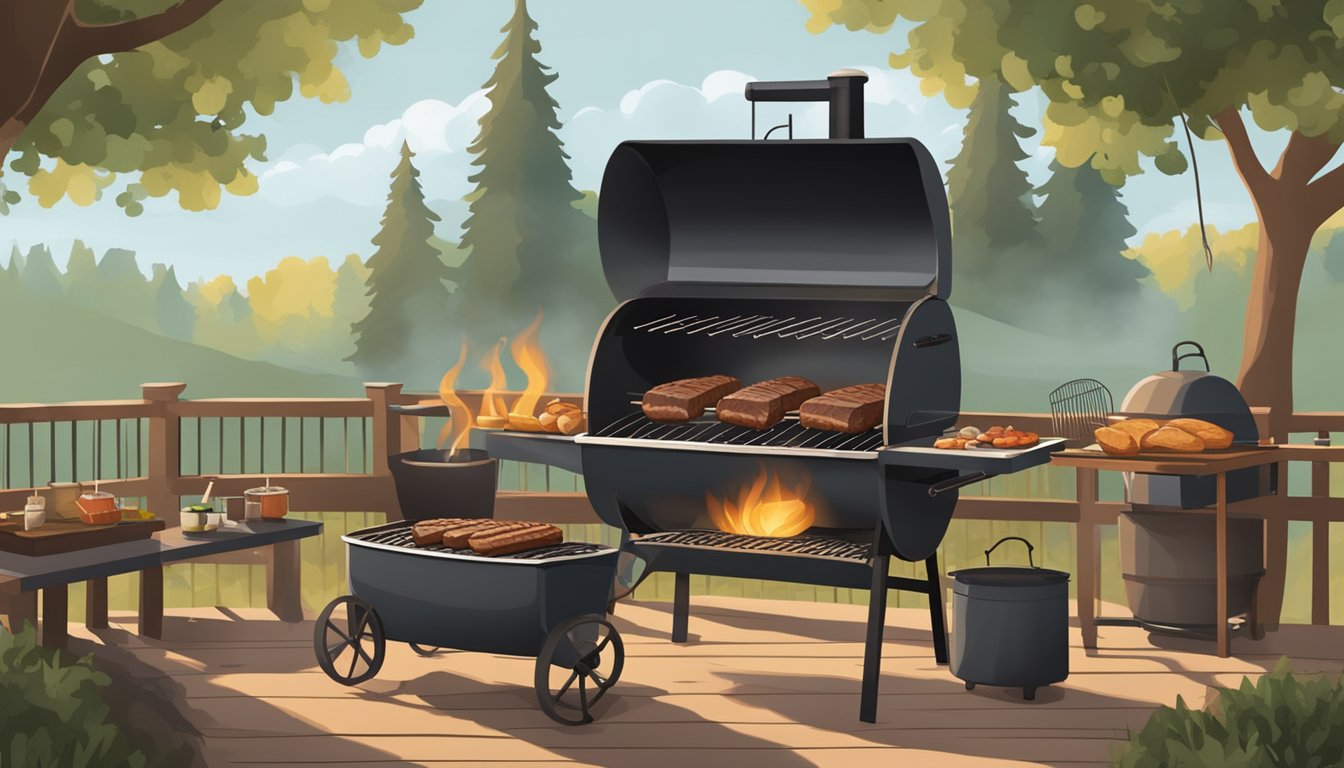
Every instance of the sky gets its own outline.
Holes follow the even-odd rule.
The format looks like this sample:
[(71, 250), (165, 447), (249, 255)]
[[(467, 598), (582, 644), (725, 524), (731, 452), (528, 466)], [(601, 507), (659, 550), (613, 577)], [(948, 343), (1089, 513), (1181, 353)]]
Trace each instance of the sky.
[[(112, 246), (133, 249), (145, 271), (153, 261), (174, 265), (183, 282), (227, 273), (242, 279), (263, 272), (287, 256), (327, 256), (335, 265), (348, 253), (370, 256), (398, 147), (409, 141), (431, 206), (442, 216), (438, 236), (454, 242), (460, 237), (472, 157), (466, 150), (489, 103), (480, 85), (492, 74), (494, 53), (513, 8), (513, 0), (428, 0), (408, 17), (417, 31), (406, 46), (386, 47), (371, 61), (349, 48), (338, 59), (351, 85), (352, 98), (336, 105), (297, 99), (280, 105), (272, 116), (250, 119), (245, 128), (268, 136), (267, 160), (251, 168), (261, 179), (260, 192), (247, 198), (225, 195), (217, 210), (199, 213), (182, 211), (173, 198), (147, 201), (145, 214), (130, 219), (114, 204), (115, 188), (92, 206), (82, 209), (66, 200), (47, 210), (28, 197), (0, 221), (0, 246), (48, 243), (61, 265), (74, 238), (82, 239), (100, 254)], [(903, 29), (880, 35), (834, 28), (816, 36), (804, 30), (809, 11), (793, 0), (531, 0), (528, 7), (539, 26), (540, 60), (560, 75), (549, 90), (560, 106), (561, 129), (577, 188), (597, 190), (605, 161), (616, 144), (625, 139), (747, 138), (751, 114), (741, 88), (749, 80), (818, 79), (837, 69), (856, 66), (868, 73), (866, 135), (918, 137), (945, 164), (959, 151), (964, 115), (937, 97), (922, 96), (916, 77), (887, 65), (888, 54), (903, 47)], [(1196, 221), (1193, 176), (1164, 176), (1151, 169), (1130, 180), (1121, 195), (1140, 234), (1182, 228)], [(1221, 142), (1196, 142), (1207, 221), (1223, 229), (1253, 221), (1254, 211)], [(793, 113), (796, 137), (822, 137), (826, 132), (825, 105), (761, 105), (758, 124), (770, 127)], [(1029, 138), (1024, 167), (1037, 185), (1045, 181), (1052, 151)], [(1016, 113), (1025, 124), (1038, 127), (1044, 102), (1026, 93)], [(1279, 139), (1252, 131), (1263, 159), (1281, 149)]]

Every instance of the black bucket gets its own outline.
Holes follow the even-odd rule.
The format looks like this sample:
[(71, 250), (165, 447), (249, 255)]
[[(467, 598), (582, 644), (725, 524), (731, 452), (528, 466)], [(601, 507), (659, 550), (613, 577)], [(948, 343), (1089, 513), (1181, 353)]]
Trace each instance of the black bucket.
[(1022, 688), (1026, 700), (1034, 699), (1036, 688), (1066, 680), (1069, 667), (1068, 627), (1068, 573), (1033, 566), (1031, 544), (1021, 537), (1010, 536), (1002, 539), (985, 552), (988, 567), (990, 553), (1005, 541), (1016, 540), (1026, 543), (1030, 567), (992, 567), (965, 569), (949, 573), (954, 579), (954, 619), (952, 635), (951, 672), (972, 689), (978, 684)]
[(456, 451), (423, 449), (391, 456), (389, 462), (403, 519), (418, 520), (441, 517), (474, 518), (492, 518), (498, 475), (498, 462), (482, 450), (466, 449)]

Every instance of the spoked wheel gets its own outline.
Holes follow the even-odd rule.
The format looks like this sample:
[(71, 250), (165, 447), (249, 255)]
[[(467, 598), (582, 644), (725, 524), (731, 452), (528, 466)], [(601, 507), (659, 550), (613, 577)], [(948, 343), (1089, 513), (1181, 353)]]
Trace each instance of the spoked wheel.
[(612, 624), (599, 615), (592, 614), (574, 617), (563, 622), (550, 632), (536, 661), (535, 674), (535, 687), (541, 709), (555, 721), (568, 725), (578, 725), (593, 722), (592, 708), (618, 680), (624, 665), (624, 648), (619, 634)]
[[(330, 678), (343, 685), (356, 685), (376, 676), (384, 661), (386, 641), (382, 624), (376, 612), (370, 604), (354, 596), (342, 596), (332, 601), (318, 617), (315, 628), (314, 649), (320, 667)], [(335, 615), (341, 607), (345, 616)]]
[(408, 643), (409, 647), (418, 655), (422, 657), (431, 657), (435, 655), (440, 651), (440, 647), (436, 646), (424, 646), (414, 643)]

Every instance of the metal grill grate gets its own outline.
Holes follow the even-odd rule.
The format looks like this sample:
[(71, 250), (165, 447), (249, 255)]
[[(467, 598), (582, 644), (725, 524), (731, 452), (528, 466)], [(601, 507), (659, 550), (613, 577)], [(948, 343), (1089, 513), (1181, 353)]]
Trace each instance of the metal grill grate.
[(880, 427), (862, 433), (852, 434), (805, 428), (797, 420), (796, 414), (791, 414), (778, 424), (766, 430), (759, 430), (727, 424), (711, 417), (683, 423), (664, 423), (650, 420), (639, 409), (593, 433), (596, 438), (633, 439), (766, 448), (789, 448), (865, 452), (875, 451), (883, 446), (883, 435)]
[(900, 319), (844, 317), (840, 318), (758, 315), (736, 315), (729, 317), (718, 315), (683, 315), (675, 313), (633, 326), (633, 330), (653, 334), (665, 334), (702, 335), (708, 337), (728, 336), (733, 338), (750, 337), (754, 339), (769, 337), (785, 339), (858, 340), (865, 341), (876, 340), (887, 341), (895, 338), (900, 329)]
[(1070, 448), (1094, 442), (1093, 432), (1096, 428), (1106, 426), (1109, 416), (1114, 410), (1111, 393), (1102, 383), (1093, 379), (1078, 379), (1063, 384), (1049, 394), (1052, 417), (1052, 430), (1055, 434), (1066, 438)]
[[(395, 528), (382, 528), (369, 531), (349, 534), (350, 538), (376, 544), (401, 547), (423, 551), (442, 552), (466, 555), (476, 555), (471, 549), (452, 549), (439, 545), (422, 546), (414, 544), (411, 534), (412, 523), (408, 521)], [(542, 561), (554, 558), (567, 557), (596, 553), (607, 548), (600, 545), (581, 542), (567, 542), (556, 545), (505, 556), (491, 557), (495, 560), (519, 560)]]
[(772, 554), (795, 555), (863, 561), (869, 560), (871, 556), (871, 545), (822, 536), (803, 536), (779, 538), (742, 535), (713, 530), (695, 530), (661, 532), (642, 536), (637, 540), (640, 545), (676, 546), (697, 548), (741, 550)]

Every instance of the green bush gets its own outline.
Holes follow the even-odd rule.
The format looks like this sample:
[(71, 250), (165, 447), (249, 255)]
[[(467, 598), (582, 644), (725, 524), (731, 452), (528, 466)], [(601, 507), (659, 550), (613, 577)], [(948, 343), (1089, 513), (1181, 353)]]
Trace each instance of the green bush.
[(81, 768), (97, 766), (125, 766), (143, 768), (148, 762), (145, 753), (132, 746), (124, 730), (110, 720), (111, 709), (104, 701), (105, 690), (112, 680), (107, 675), (95, 669), (91, 657), (85, 657), (72, 663), (64, 663), (60, 652), (37, 645), (35, 632), (30, 624), (16, 636), (0, 629), (0, 764), (8, 768)]
[(1117, 755), (1114, 764), (1120, 768), (1325, 768), (1344, 765), (1344, 687), (1339, 680), (1318, 676), (1301, 679), (1294, 676), (1286, 658), (1281, 660), (1272, 673), (1263, 676), (1253, 685), (1247, 677), (1238, 689), (1219, 688), (1217, 698), (1203, 710), (1191, 710), (1179, 696), (1175, 708), (1162, 707)]

